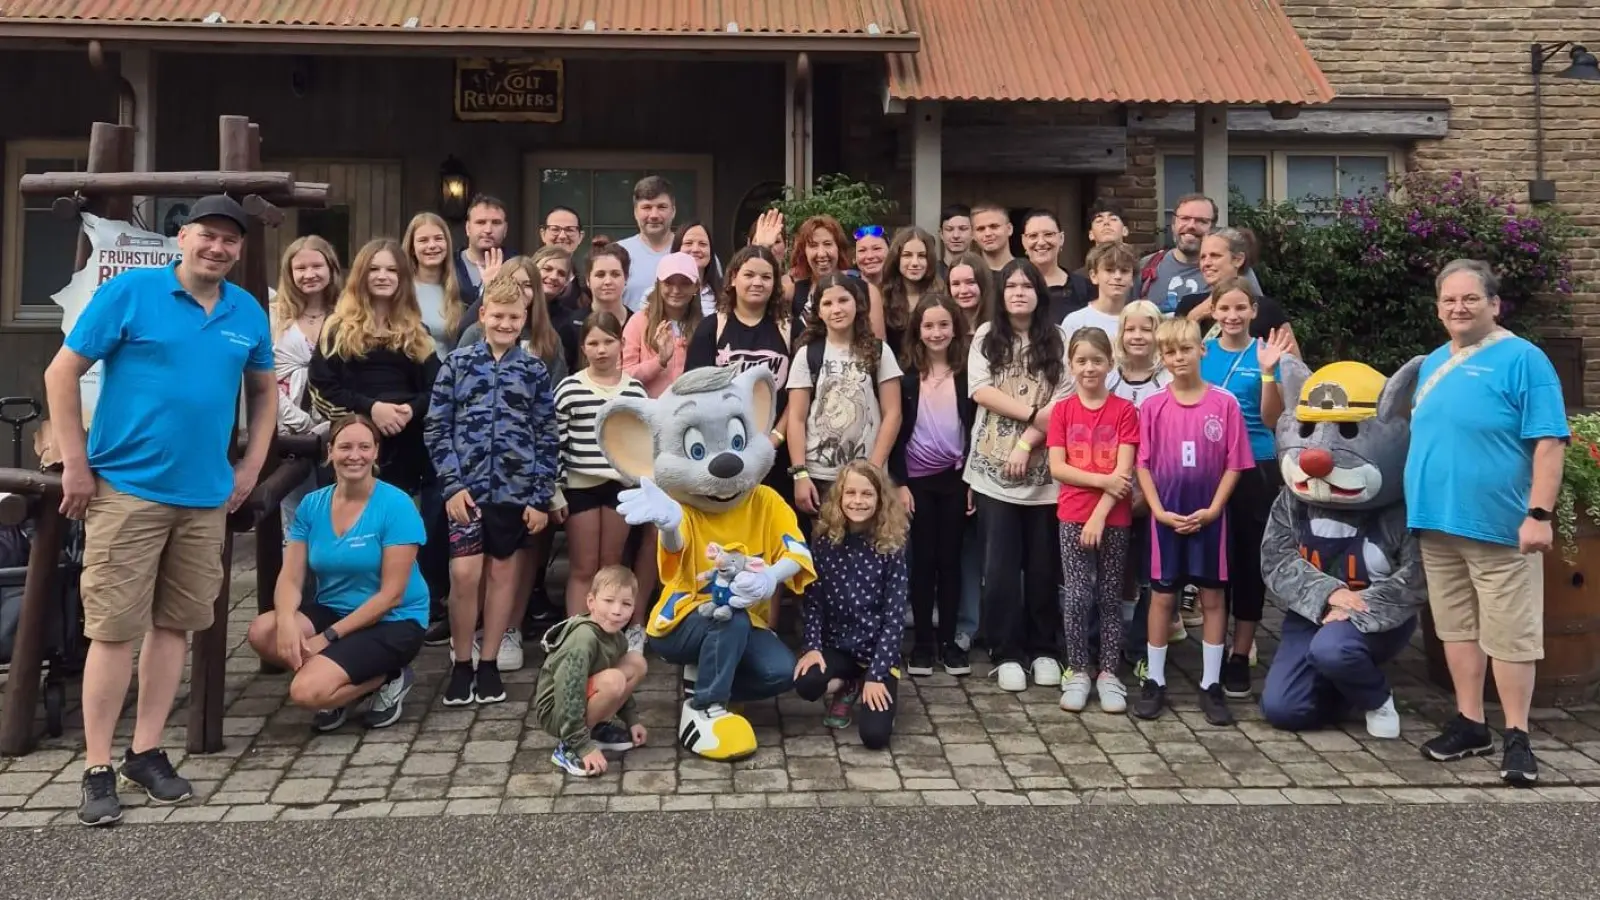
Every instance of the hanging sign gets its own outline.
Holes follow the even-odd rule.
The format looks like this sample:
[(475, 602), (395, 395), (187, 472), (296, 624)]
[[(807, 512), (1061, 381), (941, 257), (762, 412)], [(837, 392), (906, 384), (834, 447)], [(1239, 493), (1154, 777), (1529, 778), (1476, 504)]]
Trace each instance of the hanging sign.
[(561, 59), (498, 59), (476, 58), (457, 60), (454, 97), (456, 119), (463, 121), (527, 122), (556, 123), (563, 118), (564, 67)]

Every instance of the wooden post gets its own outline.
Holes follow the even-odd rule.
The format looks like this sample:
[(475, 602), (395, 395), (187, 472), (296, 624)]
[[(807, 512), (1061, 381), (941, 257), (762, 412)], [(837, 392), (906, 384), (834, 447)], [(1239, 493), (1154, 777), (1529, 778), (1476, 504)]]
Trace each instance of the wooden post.
[(58, 510), (60, 492), (44, 491), (37, 499), (39, 514), (36, 531), (30, 550), (28, 569), (3, 706), (0, 710), (0, 756), (20, 756), (31, 752), (35, 745), (34, 720), (39, 695), (46, 625), (59, 578), (58, 566), (65, 520)]

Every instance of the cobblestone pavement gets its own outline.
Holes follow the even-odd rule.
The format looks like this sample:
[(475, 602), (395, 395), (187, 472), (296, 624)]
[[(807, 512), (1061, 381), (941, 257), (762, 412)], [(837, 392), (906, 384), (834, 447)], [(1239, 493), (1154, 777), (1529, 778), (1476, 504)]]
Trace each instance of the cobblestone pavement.
[[(248, 559), (236, 570), (222, 753), (188, 756), (183, 753), (185, 712), (182, 694), (164, 742), (176, 765), (194, 783), (196, 798), (176, 808), (142, 805), (144, 797), (124, 796), (131, 823), (283, 820), (363, 817), (866, 806), (1149, 804), (1236, 805), (1527, 802), (1600, 802), (1600, 705), (1536, 710), (1531, 735), (1541, 763), (1541, 788), (1524, 792), (1499, 785), (1496, 756), (1443, 765), (1421, 759), (1417, 748), (1452, 711), (1449, 697), (1426, 682), (1420, 649), (1408, 650), (1392, 669), (1404, 727), (1401, 741), (1372, 740), (1358, 720), (1337, 731), (1291, 734), (1267, 727), (1253, 705), (1235, 701), (1236, 727), (1207, 726), (1195, 702), (1200, 653), (1195, 638), (1174, 647), (1169, 695), (1176, 709), (1154, 723), (1090, 711), (1077, 716), (1058, 709), (1058, 691), (1037, 686), (1018, 696), (1000, 691), (983, 662), (965, 679), (938, 674), (902, 687), (891, 750), (866, 751), (852, 728), (834, 733), (823, 726), (821, 706), (786, 697), (746, 707), (762, 746), (754, 757), (730, 765), (701, 760), (674, 746), (678, 670), (656, 660), (638, 695), (642, 721), (651, 729), (651, 745), (628, 753), (601, 778), (577, 779), (558, 773), (548, 760), (555, 741), (540, 731), (529, 710), (541, 655), (529, 641), (527, 667), (506, 675), (508, 702), (475, 709), (445, 709), (439, 701), (448, 660), (446, 648), (427, 648), (416, 664), (418, 679), (397, 725), (370, 733), (353, 724), (323, 736), (309, 729), (310, 713), (286, 705), (286, 675), (264, 676), (242, 636), (256, 605)], [(26, 827), (73, 822), (82, 768), (81, 731), (74, 711), (67, 732), (26, 757), (0, 760), (0, 826)], [(1274, 644), (1275, 621), (1263, 627), (1258, 691)], [(114, 751), (119, 755), (133, 727), (131, 701)]]

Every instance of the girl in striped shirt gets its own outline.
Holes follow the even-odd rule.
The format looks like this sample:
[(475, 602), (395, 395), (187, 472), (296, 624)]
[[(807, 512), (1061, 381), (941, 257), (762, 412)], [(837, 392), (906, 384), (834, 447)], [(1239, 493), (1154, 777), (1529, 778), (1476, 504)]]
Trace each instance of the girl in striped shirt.
[[(562, 380), (554, 393), (560, 453), (559, 480), (567, 508), (566, 526), (569, 561), (569, 578), (566, 592), (568, 616), (581, 614), (594, 576), (602, 567), (621, 563), (630, 527), (616, 510), (622, 485), (619, 474), (609, 465), (599, 447), (595, 426), (597, 414), (604, 404), (619, 395), (648, 400), (644, 385), (621, 369), (622, 325), (612, 313), (602, 311), (590, 314), (582, 325), (580, 348), (588, 366)], [(654, 553), (654, 537), (642, 543)]]

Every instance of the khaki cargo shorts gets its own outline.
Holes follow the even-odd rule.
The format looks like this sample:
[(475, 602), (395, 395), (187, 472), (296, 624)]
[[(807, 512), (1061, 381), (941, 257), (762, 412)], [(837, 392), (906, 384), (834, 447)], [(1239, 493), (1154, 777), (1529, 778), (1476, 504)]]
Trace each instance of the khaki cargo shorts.
[(87, 508), (81, 585), (86, 637), (95, 641), (120, 642), (140, 639), (153, 627), (187, 632), (205, 630), (212, 625), (215, 600), (223, 582), (222, 552), (226, 525), (225, 508), (200, 509), (169, 506), (123, 493), (98, 479), (96, 493)]
[(1543, 659), (1543, 555), (1521, 553), (1520, 549), (1432, 531), (1422, 531), (1420, 538), (1421, 556), (1437, 637), (1444, 642), (1476, 641), (1490, 658), (1511, 662), (1531, 662)]

